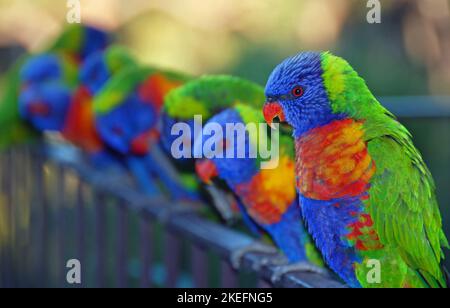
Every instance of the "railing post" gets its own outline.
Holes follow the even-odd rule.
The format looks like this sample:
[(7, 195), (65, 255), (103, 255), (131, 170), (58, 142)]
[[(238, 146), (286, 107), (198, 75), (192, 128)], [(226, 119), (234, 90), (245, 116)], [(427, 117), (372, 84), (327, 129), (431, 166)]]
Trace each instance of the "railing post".
[(166, 230), (165, 249), (165, 253), (164, 257), (167, 276), (166, 279), (166, 287), (171, 288), (176, 287), (179, 271), (181, 258), (180, 254), (181, 252), (181, 243), (179, 238), (176, 234), (169, 230)]
[(56, 202), (55, 206), (56, 214), (57, 245), (58, 249), (57, 250), (57, 274), (58, 282), (57, 286), (62, 286), (65, 281), (65, 271), (64, 271), (66, 260), (66, 244), (65, 239), (66, 230), (65, 213), (66, 191), (66, 173), (64, 167), (60, 165), (56, 165)]
[(147, 288), (152, 286), (152, 282), (150, 278), (152, 268), (153, 260), (153, 250), (154, 244), (153, 242), (154, 238), (153, 227), (149, 219), (144, 212), (140, 219), (140, 249), (141, 271), (140, 284), (141, 288)]
[(85, 236), (86, 232), (85, 215), (85, 204), (84, 185), (81, 179), (77, 178), (76, 197), (76, 228), (77, 256), (81, 264), (81, 274), (84, 278), (86, 273), (85, 268)]
[(237, 288), (239, 284), (238, 274), (227, 260), (221, 260), (221, 287), (224, 288)]
[(97, 249), (96, 258), (96, 279), (98, 288), (104, 288), (106, 285), (106, 277), (105, 266), (106, 252), (105, 229), (106, 225), (105, 224), (106, 216), (105, 218), (106, 213), (105, 209), (106, 205), (106, 199), (103, 193), (96, 192), (95, 190), (94, 194), (95, 202), (94, 200), (95, 214), (96, 242), (96, 251)]
[(50, 276), (48, 270), (48, 262), (49, 240), (48, 225), (49, 217), (47, 193), (46, 176), (44, 170), (45, 158), (39, 154), (37, 158), (35, 164), (34, 169), (36, 184), (36, 194), (38, 206), (38, 210), (40, 214), (37, 216), (39, 220), (39, 240), (38, 238), (39, 259), (38, 263), (39, 269), (39, 278), (48, 283), (48, 279)]
[(207, 253), (204, 248), (194, 244), (191, 248), (192, 249), (191, 258), (192, 272), (194, 283), (195, 288), (208, 288), (208, 257)]
[(118, 233), (117, 238), (118, 242), (117, 249), (117, 264), (118, 270), (117, 269), (118, 288), (126, 288), (128, 284), (127, 283), (127, 277), (128, 279), (127, 270), (127, 265), (128, 239), (128, 211), (125, 203), (119, 203), (118, 206), (118, 226), (117, 231)]

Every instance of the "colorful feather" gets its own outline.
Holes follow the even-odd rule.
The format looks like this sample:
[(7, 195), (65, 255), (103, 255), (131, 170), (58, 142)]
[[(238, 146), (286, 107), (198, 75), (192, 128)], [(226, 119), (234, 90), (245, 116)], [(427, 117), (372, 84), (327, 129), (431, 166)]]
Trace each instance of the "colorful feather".
[[(326, 261), (337, 274), (352, 287), (446, 287), (445, 276), (441, 266), (443, 247), (448, 247), (448, 242), (442, 230), (442, 220), (436, 200), (433, 180), (419, 153), (412, 143), (410, 134), (374, 97), (363, 80), (346, 61), (329, 53), (302, 53), (286, 60), (276, 68), (270, 77), (266, 89), (268, 101), (264, 109), (265, 118), (270, 124), (275, 117), (283, 118), (293, 127), (296, 144), (298, 187), (302, 212), (310, 231)], [(370, 279), (374, 264), (379, 263), (380, 279)]]
[[(276, 244), (286, 255), (291, 263), (309, 261), (322, 265), (319, 255), (313, 248), (312, 241), (305, 229), (301, 218), (295, 186), (295, 172), (294, 145), (290, 137), (285, 135), (281, 135), (280, 149), (277, 168), (271, 169), (262, 169), (260, 164), (263, 159), (259, 156), (251, 158), (249, 152), (259, 153), (258, 148), (271, 143), (265, 134), (259, 135), (257, 130), (249, 129), (244, 143), (240, 143), (239, 137), (226, 135), (223, 140), (224, 147), (223, 152), (234, 149), (234, 158), (213, 158), (209, 160), (197, 160), (197, 169), (200, 177), (207, 182), (211, 182), (211, 176), (215, 176), (225, 181), (241, 202), (244, 210), (260, 227), (268, 233)], [(218, 123), (225, 133), (227, 125), (252, 125), (256, 127), (265, 120), (259, 110), (263, 106), (261, 101), (260, 108), (256, 109), (247, 105), (239, 104), (216, 115), (210, 119), (208, 123)], [(237, 158), (238, 148), (246, 148), (245, 158)], [(200, 150), (203, 145), (198, 139), (196, 145), (196, 151)], [(203, 141), (208, 140), (206, 136)]]

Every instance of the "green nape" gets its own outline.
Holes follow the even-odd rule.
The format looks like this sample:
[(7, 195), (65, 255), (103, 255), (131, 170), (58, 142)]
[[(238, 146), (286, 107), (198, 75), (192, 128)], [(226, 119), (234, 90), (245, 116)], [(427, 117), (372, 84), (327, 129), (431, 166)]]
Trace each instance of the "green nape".
[(124, 68), (129, 67), (138, 66), (137, 62), (131, 54), (127, 48), (119, 45), (112, 45), (106, 49), (104, 53), (105, 55), (107, 65), (110, 70), (111, 75), (113, 76)]
[(184, 82), (190, 79), (190, 77), (176, 72), (162, 70), (150, 67), (131, 66), (124, 69), (111, 78), (103, 88), (96, 96), (94, 100), (94, 112), (101, 115), (109, 112), (122, 104), (129, 94), (138, 86), (154, 74), (161, 74), (170, 80)]
[(187, 83), (183, 86), (173, 91), (166, 97), (164, 107), (165, 112), (170, 116), (177, 119), (184, 120), (192, 119), (196, 115), (202, 115), (204, 120), (210, 117), (220, 111), (233, 106), (239, 103), (244, 103), (255, 107), (261, 109), (265, 100), (264, 89), (257, 84), (241, 78), (225, 75), (206, 75)]

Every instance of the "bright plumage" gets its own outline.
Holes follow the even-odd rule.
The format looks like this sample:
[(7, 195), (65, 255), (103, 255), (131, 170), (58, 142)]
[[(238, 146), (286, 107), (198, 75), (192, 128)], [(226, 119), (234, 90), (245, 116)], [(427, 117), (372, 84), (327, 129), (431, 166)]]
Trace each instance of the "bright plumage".
[(78, 88), (73, 95), (62, 132), (65, 138), (93, 155), (98, 156), (98, 160), (107, 159), (108, 154), (103, 141), (101, 139), (95, 125), (95, 117), (93, 109), (93, 104), (94, 98), (102, 89), (108, 80), (125, 70), (137, 66), (137, 65), (126, 49), (119, 46), (112, 46), (103, 51), (98, 51), (89, 56), (81, 67), (79, 74), (79, 84)]
[(94, 107), (96, 119), (96, 127), (103, 141), (116, 151), (126, 158), (130, 169), (140, 182), (142, 188), (150, 194), (156, 193), (152, 177), (158, 177), (170, 191), (175, 198), (189, 198), (182, 188), (166, 174), (166, 170), (152, 159), (152, 148), (158, 146), (160, 135), (159, 127), (161, 111), (165, 96), (168, 92), (184, 83), (189, 78), (185, 76), (170, 72), (164, 72), (156, 69), (134, 67), (122, 72), (108, 83), (95, 99)]
[(61, 132), (65, 139), (89, 153), (93, 158), (106, 159), (105, 147), (98, 134), (95, 127), (93, 109), (93, 97), (102, 87), (111, 76), (126, 68), (135, 64), (128, 52), (121, 47), (113, 46), (103, 51), (96, 51), (88, 57), (78, 71), (78, 64), (65, 54), (47, 53), (30, 58), (22, 68), (21, 74), (22, 78), (22, 90), (19, 100), (19, 110), (23, 118), (32, 123), (33, 127), (39, 131), (54, 131)]
[[(264, 109), (265, 118), (270, 124), (276, 116), (293, 126), (296, 146), (297, 185), (300, 195), (301, 210), (310, 232), (329, 266), (346, 282), (353, 287), (437, 287), (446, 285), (441, 263), (443, 256), (442, 247), (449, 247), (442, 229), (441, 217), (435, 196), (433, 180), (419, 153), (412, 143), (410, 134), (374, 97), (363, 80), (346, 61), (329, 53), (302, 53), (284, 61), (272, 73), (267, 83), (266, 94), (268, 101)], [(381, 281), (371, 281), (367, 275), (372, 268), (369, 264), (375, 260), (381, 264)]]
[(49, 130), (52, 131), (60, 131), (64, 126), (65, 120), (70, 103), (73, 91), (77, 84), (77, 65), (72, 59), (67, 57), (63, 54), (53, 53), (46, 53), (31, 57), (23, 64), (20, 72), (20, 91), (18, 99), (18, 110), (22, 118), (32, 124), (35, 129), (40, 132)]
[[(66, 81), (76, 74), (77, 65), (81, 64), (88, 56), (97, 51), (104, 49), (110, 40), (109, 34), (91, 27), (79, 25), (70, 25), (61, 35), (51, 47), (41, 54), (22, 58), (13, 66), (7, 77), (7, 84), (4, 96), (0, 104), (0, 125), (2, 129), (0, 136), (0, 148), (2, 148), (26, 141), (36, 136), (37, 131), (24, 121), (19, 110), (19, 96), (25, 97), (28, 101), (34, 93), (39, 96), (51, 94), (52, 105), (61, 99), (63, 106), (58, 106), (59, 111), (63, 110), (68, 91), (72, 84), (66, 85)], [(42, 115), (48, 112), (42, 103), (39, 108), (34, 109)], [(55, 88), (55, 94), (50, 90), (51, 86)], [(52, 123), (53, 128), (61, 123)], [(44, 124), (41, 122), (33, 124)], [(48, 82), (52, 84), (44, 84)]]
[[(277, 168), (271, 169), (261, 169), (262, 158), (258, 155), (251, 157), (249, 153), (258, 153), (259, 146), (266, 147), (271, 142), (265, 134), (258, 135), (259, 124), (265, 121), (260, 111), (262, 104), (258, 109), (240, 104), (213, 116), (208, 123), (217, 123), (226, 133), (228, 125), (252, 125), (257, 130), (249, 129), (244, 141), (239, 137), (227, 135), (216, 142), (223, 145), (220, 150), (224, 156), (227, 151), (233, 151), (233, 157), (205, 159), (197, 161), (197, 171), (200, 177), (207, 183), (216, 176), (225, 181), (241, 202), (241, 208), (264, 230), (268, 233), (276, 244), (285, 254), (290, 262), (295, 263), (311, 261), (317, 264), (321, 264), (320, 258), (312, 243), (311, 239), (305, 229), (301, 218), (295, 186), (295, 175), (294, 144), (289, 135), (282, 135), (280, 145)], [(197, 153), (202, 153), (203, 142), (208, 140), (205, 133), (202, 143), (198, 138), (195, 149)], [(246, 152), (245, 158), (238, 158), (237, 152), (244, 147)], [(207, 152), (202, 154), (208, 156)]]
[(73, 24), (68, 26), (67, 26), (63, 33), (58, 37), (54, 44), (50, 47), (49, 51), (63, 53), (71, 57), (78, 62), (84, 62), (84, 60), (95, 52), (104, 50), (111, 42), (112, 38), (110, 34), (94, 27), (77, 24)]
[[(193, 145), (196, 133), (202, 133), (196, 131), (194, 117), (199, 115), (204, 123), (207, 121), (215, 114), (232, 107), (242, 102), (260, 109), (265, 98), (263, 89), (258, 85), (247, 80), (236, 77), (224, 75), (207, 75), (193, 80), (178, 88), (170, 92), (165, 99), (162, 118), (162, 133), (161, 137), (163, 146), (167, 153), (172, 157), (174, 152), (183, 151), (183, 149), (178, 148), (176, 140), (180, 139), (179, 135), (172, 134), (172, 128), (175, 123), (184, 123), (188, 124), (192, 133), (189, 140), (183, 140), (183, 145), (178, 144), (181, 148), (185, 145)], [(181, 158), (175, 161), (177, 169), (184, 179), (190, 183), (199, 183), (194, 168), (194, 160)], [(244, 220), (249, 228), (256, 234), (259, 232), (253, 223), (244, 216)], [(198, 194), (200, 194), (198, 185), (192, 185), (192, 189)], [(216, 203), (216, 208), (221, 208)], [(222, 212), (222, 216), (227, 216)]]

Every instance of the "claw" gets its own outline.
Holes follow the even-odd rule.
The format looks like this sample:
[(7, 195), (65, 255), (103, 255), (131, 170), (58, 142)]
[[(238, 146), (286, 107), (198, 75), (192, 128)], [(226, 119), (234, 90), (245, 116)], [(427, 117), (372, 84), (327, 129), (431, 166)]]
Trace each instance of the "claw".
[(289, 273), (298, 272), (308, 272), (317, 274), (325, 276), (328, 276), (328, 271), (325, 269), (312, 264), (308, 262), (299, 262), (297, 263), (296, 263), (285, 265), (280, 266), (275, 269), (274, 273), (271, 278), (271, 282), (274, 284), (280, 281), (283, 276)]
[[(274, 247), (269, 246), (258, 242), (255, 242), (251, 244), (238, 250), (233, 252), (230, 258), (231, 259), (231, 263), (234, 269), (238, 269), (241, 267), (242, 261), (244, 257), (247, 253), (259, 253), (263, 254), (274, 255), (278, 254), (278, 250)], [(263, 266), (269, 264), (272, 258), (268, 257), (262, 257), (261, 260), (253, 265), (253, 270), (259, 270)]]

